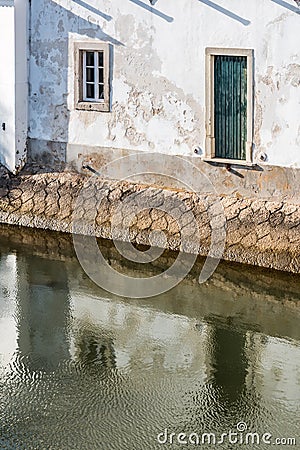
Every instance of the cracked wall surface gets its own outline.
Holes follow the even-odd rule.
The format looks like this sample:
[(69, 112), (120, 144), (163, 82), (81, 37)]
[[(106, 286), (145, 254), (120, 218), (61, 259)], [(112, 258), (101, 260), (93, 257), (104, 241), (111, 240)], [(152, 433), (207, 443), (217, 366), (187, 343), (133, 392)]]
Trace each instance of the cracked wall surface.
[[(197, 146), (203, 153), (205, 140), (205, 47), (250, 48), (254, 50), (254, 106), (253, 153), (255, 162), (262, 151), (268, 156), (264, 164), (295, 168), (299, 167), (300, 130), (298, 116), (300, 97), (299, 46), (296, 38), (300, 20), (299, 11), (292, 0), (286, 2), (218, 0), (218, 4), (196, 0), (164, 0), (149, 7), (149, 2), (96, 0), (92, 3), (63, 0), (32, 0), (31, 13), (30, 84), (30, 153), (32, 160), (41, 157), (45, 161), (65, 160), (79, 166), (81, 155), (97, 154), (100, 159), (107, 148), (113, 148), (113, 158), (120, 157), (124, 152), (137, 151), (186, 156), (197, 159), (193, 151)], [(95, 40), (110, 43), (112, 52), (111, 68), (111, 109), (109, 113), (76, 110), (74, 106), (74, 42)], [(243, 184), (242, 180), (235, 179), (237, 184)], [(204, 162), (202, 170), (209, 170)]]
[[(299, 206), (289, 202), (279, 202), (229, 196), (223, 197), (193, 193), (182, 190), (173, 190), (125, 182), (117, 182), (71, 173), (54, 173), (24, 175), (12, 178), (1, 178), (0, 195), (0, 221), (4, 223), (71, 233), (74, 229), (78, 233), (146, 245), (150, 244), (176, 251), (181, 250), (207, 256), (213, 237), (215, 241), (221, 234), (224, 224), (226, 231), (225, 248), (223, 259), (298, 273), (300, 269), (300, 211)], [(215, 207), (221, 204), (221, 209)]]

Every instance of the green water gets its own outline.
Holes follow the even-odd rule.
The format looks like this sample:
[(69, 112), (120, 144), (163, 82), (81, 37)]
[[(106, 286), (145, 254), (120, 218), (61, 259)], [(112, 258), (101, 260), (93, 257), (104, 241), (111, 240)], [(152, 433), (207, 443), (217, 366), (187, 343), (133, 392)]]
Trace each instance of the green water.
[[(0, 242), (0, 383), (1, 449), (57, 449), (149, 450), (163, 448), (239, 449), (300, 448), (299, 422), (300, 416), (300, 277), (244, 266), (222, 263), (209, 281), (199, 286), (193, 274), (171, 291), (156, 298), (136, 300), (113, 296), (93, 284), (83, 272), (73, 253), (71, 242), (63, 235), (40, 233), (2, 227)], [(250, 445), (243, 444), (247, 431), (238, 433), (239, 444), (220, 437), (222, 433), (235, 432), (239, 422), (244, 422), (249, 432), (258, 434), (260, 441)], [(103, 243), (111, 259), (124, 273), (142, 270), (118, 259), (108, 243)], [(214, 434), (218, 443), (193, 444), (205, 432)], [(296, 445), (274, 445), (277, 438), (295, 438)], [(143, 265), (143, 271), (149, 274), (162, 268)], [(262, 436), (268, 432), (272, 437), (265, 437), (270, 443), (262, 442)], [(178, 439), (187, 440), (188, 444), (178, 443)]]

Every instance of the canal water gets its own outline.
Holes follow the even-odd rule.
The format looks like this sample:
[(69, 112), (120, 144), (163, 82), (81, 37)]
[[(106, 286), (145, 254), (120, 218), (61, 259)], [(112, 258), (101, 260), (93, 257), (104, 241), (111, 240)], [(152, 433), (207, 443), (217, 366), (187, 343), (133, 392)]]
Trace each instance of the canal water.
[[(65, 235), (2, 227), (0, 241), (0, 449), (111, 450), (193, 449), (198, 448), (241, 449), (300, 448), (300, 276), (226, 263), (222, 263), (209, 281), (200, 286), (197, 281), (197, 266), (187, 278), (170, 292), (148, 299), (131, 299), (114, 296), (94, 285), (82, 270), (73, 252), (71, 240)], [(149, 275), (160, 270), (160, 266), (130, 266), (116, 254), (110, 243), (102, 241), (108, 259), (125, 273), (142, 272)]]

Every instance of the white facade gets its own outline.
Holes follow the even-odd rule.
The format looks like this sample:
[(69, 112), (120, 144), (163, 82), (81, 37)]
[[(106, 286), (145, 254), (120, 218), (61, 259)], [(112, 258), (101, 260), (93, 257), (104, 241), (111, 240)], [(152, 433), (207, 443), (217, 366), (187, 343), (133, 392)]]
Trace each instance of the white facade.
[(28, 14), (28, 6), (27, 2), (20, 0), (0, 0), (0, 28), (1, 32), (0, 51), (1, 64), (0, 79), (0, 162), (14, 173), (20, 170), (26, 161), (26, 144), (28, 132)]
[[(149, 0), (74, 0), (31, 0), (31, 13), (29, 137), (31, 158), (38, 159), (73, 162), (80, 169), (84, 158), (93, 155), (96, 166), (133, 151), (152, 152), (190, 157), (207, 171), (208, 164), (199, 162), (204, 157), (207, 134), (205, 72), (206, 74), (205, 51), (207, 47), (230, 49), (251, 49), (253, 53), (253, 136), (251, 160), (261, 166), (300, 168), (300, 128), (299, 123), (300, 101), (300, 62), (297, 36), (300, 23), (300, 10), (294, 0), (215, 0), (158, 0), (151, 5)], [(107, 43), (110, 47), (110, 111), (87, 111), (75, 108), (76, 75), (75, 52), (76, 43)]]

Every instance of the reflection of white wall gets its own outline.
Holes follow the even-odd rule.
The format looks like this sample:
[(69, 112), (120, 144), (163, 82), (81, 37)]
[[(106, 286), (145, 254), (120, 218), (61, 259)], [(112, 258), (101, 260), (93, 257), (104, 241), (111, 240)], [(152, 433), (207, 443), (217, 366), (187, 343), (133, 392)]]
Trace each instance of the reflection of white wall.
[(300, 346), (281, 338), (270, 337), (266, 337), (262, 335), (248, 332), (247, 335), (246, 354), (249, 359), (249, 372), (247, 383), (249, 387), (255, 383), (255, 387), (259, 394), (268, 400), (273, 399), (289, 405), (289, 409), (293, 409), (298, 410), (300, 401)]
[(300, 363), (300, 346), (296, 346), (282, 339), (269, 338), (267, 343), (262, 352), (262, 357), (261, 361), (264, 374), (264, 395), (272, 395), (276, 398), (280, 399), (284, 402), (285, 400), (294, 404), (296, 409), (299, 409), (300, 399)]
[(0, 258), (0, 370), (6, 370), (16, 351), (18, 357), (27, 357), (28, 367), (36, 369), (53, 368), (69, 357), (68, 350), (67, 321), (68, 317), (68, 300), (63, 269), (58, 272), (54, 271), (58, 263), (37, 258), (28, 260), (20, 255), (9, 254)]
[(75, 344), (76, 338), (74, 334), (78, 328), (84, 329), (85, 324), (90, 328), (94, 326), (98, 327), (103, 333), (111, 335), (116, 356), (116, 362), (118, 369), (139, 361), (142, 366), (155, 365), (157, 360), (165, 370), (192, 368), (202, 373), (204, 378), (207, 373), (206, 363), (207, 359), (207, 341), (210, 335), (210, 327), (206, 324), (200, 332), (195, 327), (194, 321), (182, 316), (171, 315), (145, 308), (99, 298), (90, 297), (70, 290), (72, 314), (74, 320), (73, 325), (73, 338), (71, 338), (71, 353), (74, 358), (76, 351)]
[(32, 368), (37, 369), (48, 369), (57, 367), (60, 362), (68, 359), (68, 349), (67, 322), (69, 309), (67, 289), (64, 267), (63, 263), (37, 257), (33, 257), (28, 260), (18, 255), (18, 269), (19, 273), (18, 284), (19, 293), (18, 304), (19, 314), (18, 327), (19, 339), (18, 337), (19, 351), (20, 355), (28, 357)]
[(16, 308), (16, 301), (18, 285), (17, 286), (18, 280), (16, 255), (12, 255), (2, 256), (0, 260), (0, 371), (5, 370), (5, 366), (9, 363), (17, 347)]

